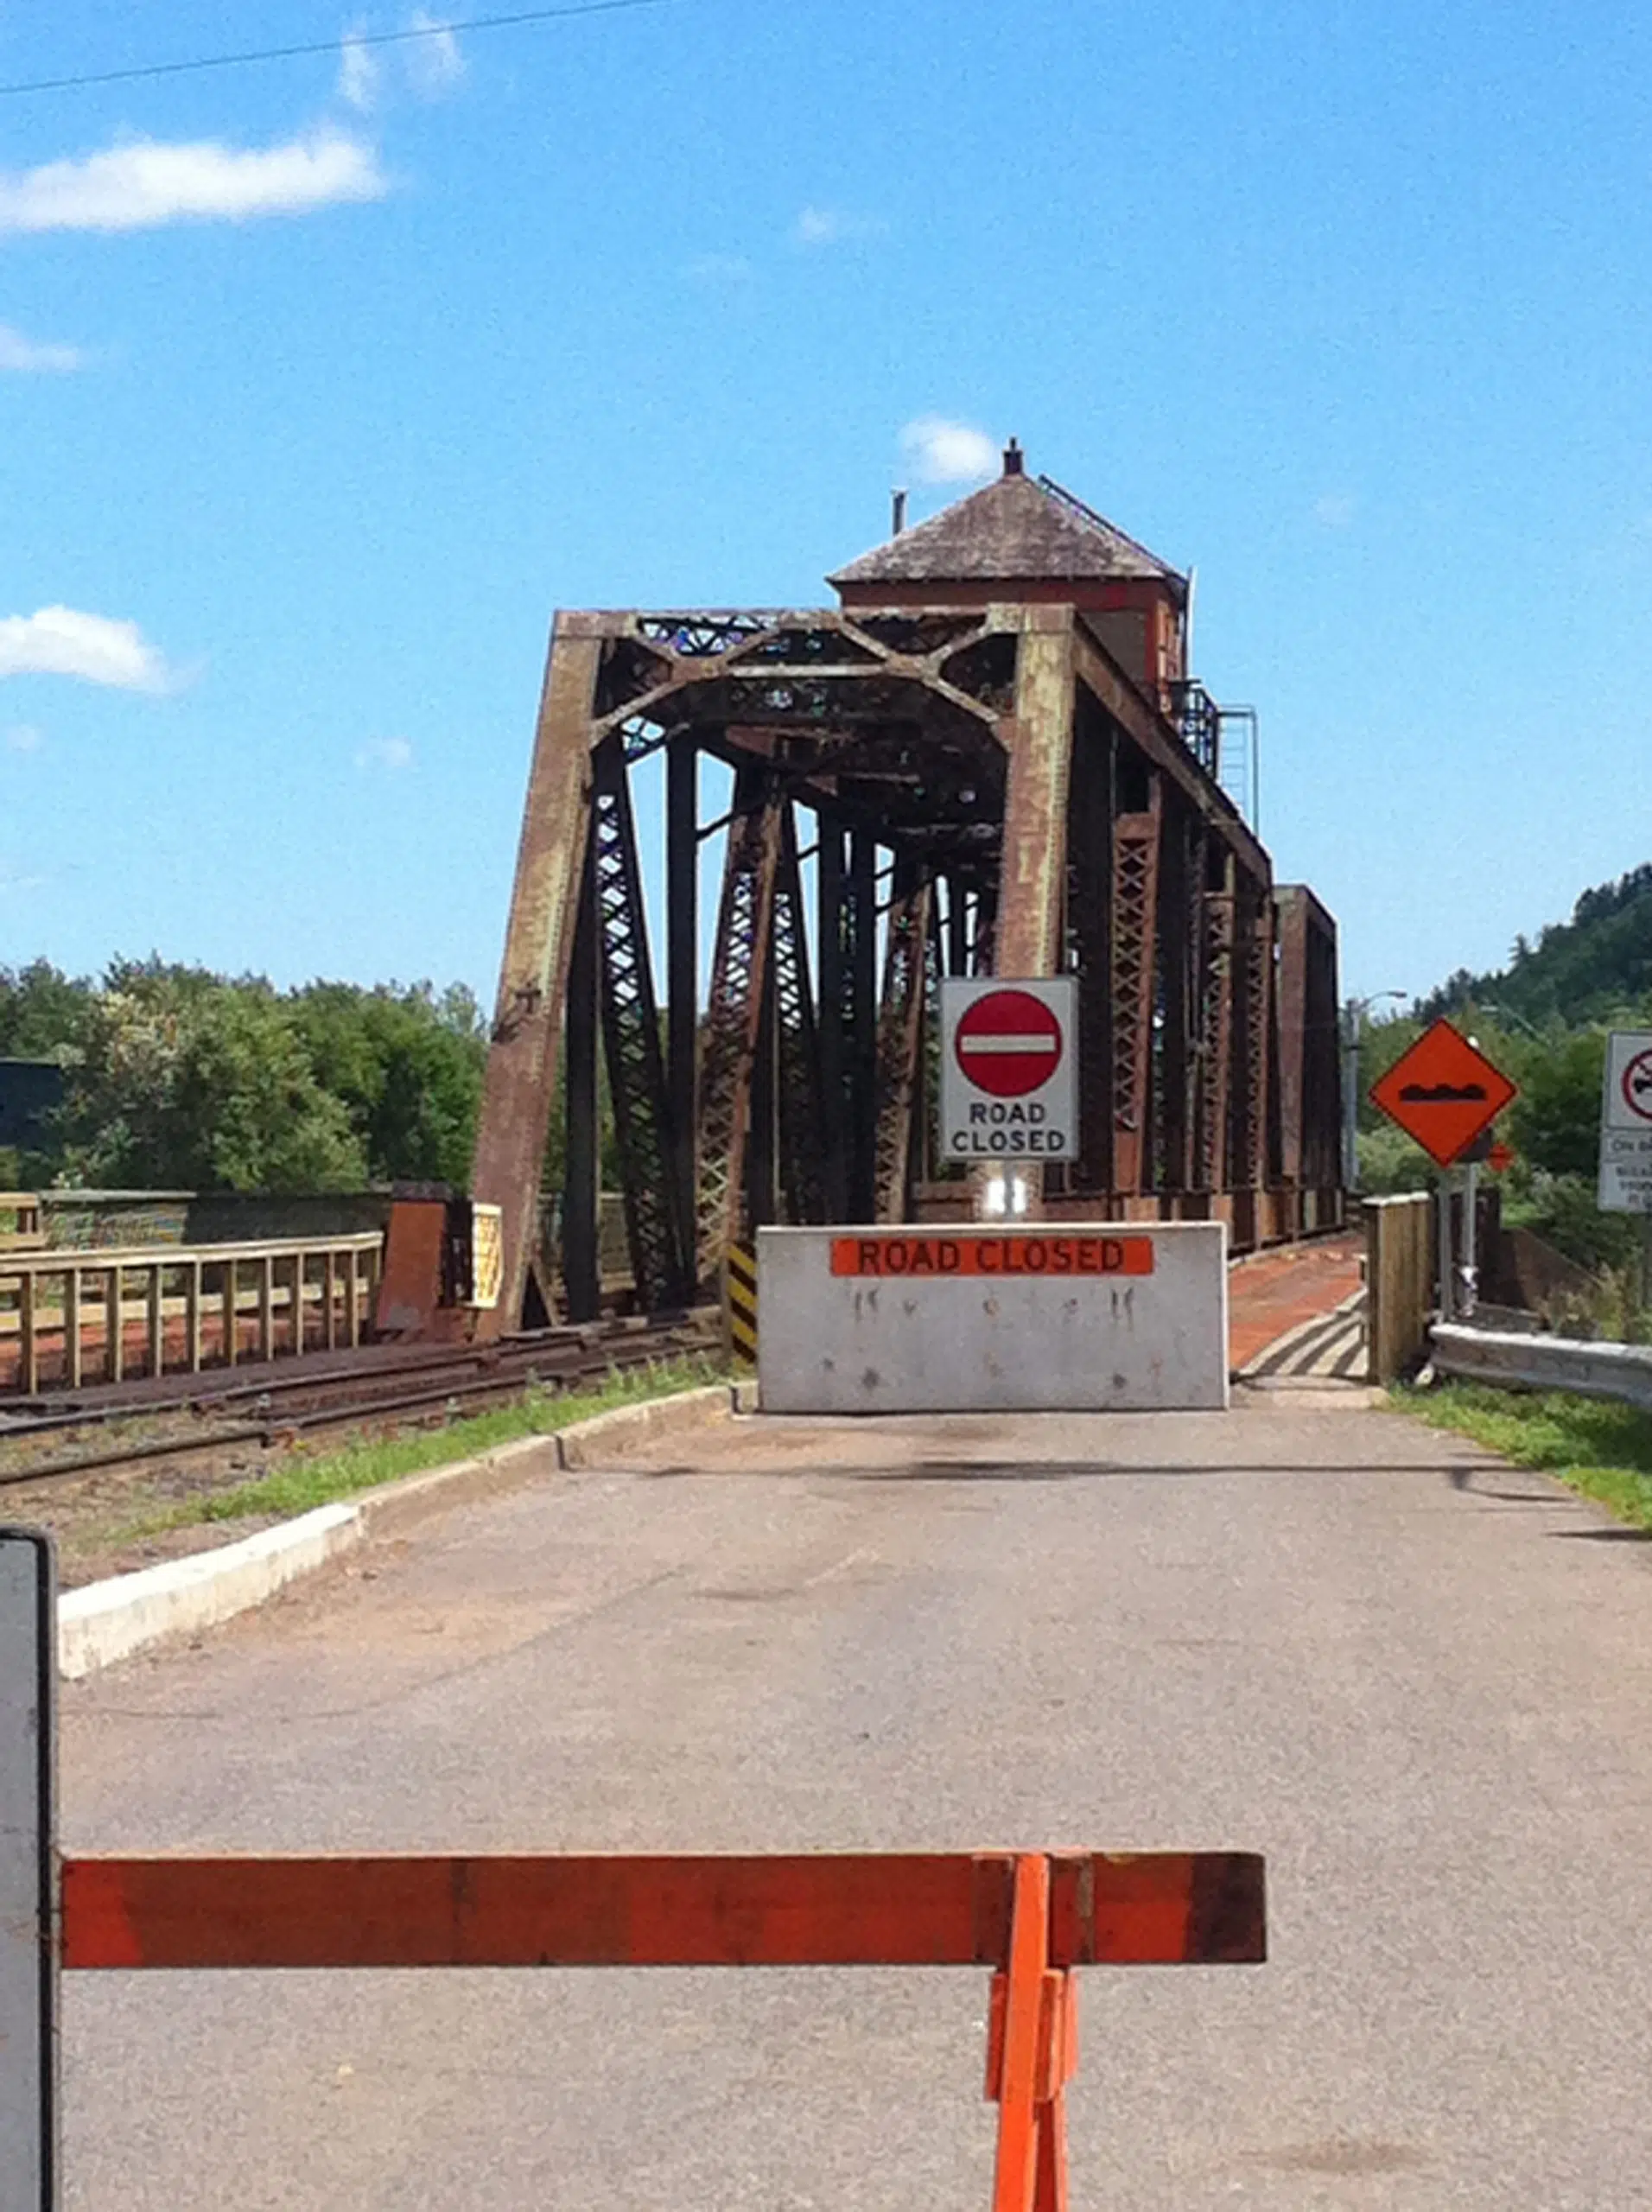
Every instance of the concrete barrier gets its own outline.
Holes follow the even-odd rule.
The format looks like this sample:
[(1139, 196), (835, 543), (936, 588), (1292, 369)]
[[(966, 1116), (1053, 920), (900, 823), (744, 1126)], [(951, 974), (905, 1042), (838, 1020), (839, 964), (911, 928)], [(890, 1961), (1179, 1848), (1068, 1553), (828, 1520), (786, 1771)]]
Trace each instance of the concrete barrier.
[(765, 1229), (759, 1232), (760, 1399), (765, 1413), (888, 1413), (963, 1410), (1146, 1410), (1225, 1408), (1228, 1402), (1227, 1236), (1224, 1224), (1062, 1224), (1012, 1228)]

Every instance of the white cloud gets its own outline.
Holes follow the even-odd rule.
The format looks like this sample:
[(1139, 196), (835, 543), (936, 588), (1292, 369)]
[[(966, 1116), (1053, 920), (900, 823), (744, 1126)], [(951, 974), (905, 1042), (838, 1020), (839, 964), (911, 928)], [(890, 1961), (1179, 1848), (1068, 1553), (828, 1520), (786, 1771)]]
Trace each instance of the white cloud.
[(32, 340), (11, 326), (0, 323), (0, 371), (23, 373), (61, 373), (72, 372), (84, 365), (85, 354), (74, 346)]
[(346, 33), (340, 46), (340, 73), (337, 88), (338, 97), (358, 112), (365, 112), (373, 106), (378, 86), (380, 72), (378, 54), (363, 42), (363, 30), (359, 24)]
[(1347, 529), (1354, 520), (1357, 507), (1357, 501), (1352, 494), (1333, 494), (1326, 493), (1314, 502), (1312, 512), (1314, 520), (1325, 528), (1337, 530)]
[(465, 75), (466, 64), (453, 29), (420, 8), (410, 18), (409, 29), (427, 34), (410, 41), (404, 49), (409, 80), (416, 92), (427, 99), (439, 98)]
[(42, 734), (37, 727), (28, 724), (16, 724), (10, 727), (3, 734), (5, 748), (15, 753), (24, 753), (38, 750), (42, 741)]
[(753, 264), (745, 256), (712, 252), (697, 257), (684, 266), (683, 274), (692, 281), (712, 285), (739, 285), (751, 281), (755, 274)]
[(809, 205), (802, 210), (792, 228), (793, 243), (804, 247), (818, 247), (877, 235), (886, 227), (881, 221), (836, 208)]
[(355, 765), (361, 769), (380, 768), (391, 772), (399, 772), (411, 766), (414, 756), (411, 744), (403, 737), (371, 739), (356, 752)]
[(141, 140), (86, 156), (52, 162), (29, 171), (0, 172), (0, 233), (65, 231), (125, 232), (186, 219), (241, 219), (381, 198), (390, 188), (373, 149), (344, 133), (327, 130), (264, 149), (237, 149), (211, 141), (175, 143)]
[(924, 416), (908, 423), (900, 433), (900, 445), (913, 474), (919, 482), (938, 484), (979, 480), (997, 474), (1001, 457), (997, 444), (988, 434), (973, 426), (936, 416)]
[(30, 615), (0, 618), (0, 677), (32, 674), (60, 675), (115, 688), (158, 693), (172, 688), (178, 679), (160, 652), (144, 639), (137, 622), (113, 620), (54, 605)]

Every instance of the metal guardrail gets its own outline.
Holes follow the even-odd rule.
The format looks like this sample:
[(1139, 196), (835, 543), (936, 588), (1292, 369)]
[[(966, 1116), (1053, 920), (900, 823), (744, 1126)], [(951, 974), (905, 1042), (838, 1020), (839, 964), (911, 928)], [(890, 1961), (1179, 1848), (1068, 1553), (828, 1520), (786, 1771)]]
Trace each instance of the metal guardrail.
[(75, 1390), (92, 1379), (114, 1383), (137, 1373), (199, 1372), (204, 1366), (358, 1345), (371, 1325), (384, 1238), (378, 1230), (346, 1235), (231, 1244), (33, 1250), (0, 1254), (0, 1386), (32, 1396), (48, 1378)]
[(1617, 1400), (1652, 1412), (1652, 1348), (1604, 1342), (1571, 1340), (1547, 1335), (1513, 1334), (1451, 1324), (1435, 1325), (1431, 1332), (1431, 1357), (1437, 1373), (1497, 1385), (1564, 1390), (1584, 1395)]

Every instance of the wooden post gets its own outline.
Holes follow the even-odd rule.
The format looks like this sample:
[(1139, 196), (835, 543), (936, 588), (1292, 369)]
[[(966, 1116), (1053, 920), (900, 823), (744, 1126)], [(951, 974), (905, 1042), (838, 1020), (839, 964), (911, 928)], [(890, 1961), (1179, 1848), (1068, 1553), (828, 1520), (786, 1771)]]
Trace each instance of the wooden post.
[(107, 1277), (106, 1321), (107, 1348), (106, 1364), (107, 1380), (118, 1383), (124, 1376), (124, 1290), (123, 1270), (118, 1263), (108, 1269)]
[(36, 1277), (25, 1264), (18, 1276), (21, 1364), (20, 1377), (22, 1391), (30, 1397), (37, 1392), (39, 1385), (38, 1352), (35, 1319)]
[(164, 1370), (165, 1359), (163, 1289), (164, 1281), (164, 1265), (158, 1259), (147, 1268), (146, 1300), (148, 1355), (147, 1373), (158, 1377)]
[(191, 1260), (187, 1266), (185, 1287), (186, 1313), (185, 1318), (186, 1354), (188, 1369), (192, 1374), (200, 1372), (202, 1362), (202, 1335), (201, 1319), (203, 1267), (199, 1258)]
[(66, 1269), (64, 1280), (64, 1304), (65, 1382), (69, 1389), (77, 1390), (82, 1387), (83, 1364), (81, 1331), (81, 1275), (79, 1265), (72, 1262)]
[(335, 1253), (330, 1248), (324, 1255), (322, 1294), (324, 1319), (323, 1343), (325, 1349), (330, 1351), (335, 1348), (337, 1332), (337, 1267)]
[(227, 1258), (224, 1263), (222, 1299), (224, 1344), (226, 1363), (232, 1367), (236, 1365), (238, 1355), (237, 1298), (238, 1293), (238, 1262), (232, 1258)]
[(292, 1350), (295, 1356), (301, 1356), (305, 1349), (304, 1300), (305, 1274), (307, 1255), (302, 1250), (293, 1255), (292, 1283)]
[(273, 1255), (266, 1252), (258, 1258), (259, 1333), (258, 1337), (259, 1357), (266, 1363), (275, 1357), (274, 1330), (274, 1280), (275, 1269)]
[(355, 1349), (360, 1343), (360, 1307), (359, 1281), (359, 1255), (353, 1244), (346, 1254), (346, 1293), (348, 1303), (346, 1319), (346, 1342), (350, 1349)]

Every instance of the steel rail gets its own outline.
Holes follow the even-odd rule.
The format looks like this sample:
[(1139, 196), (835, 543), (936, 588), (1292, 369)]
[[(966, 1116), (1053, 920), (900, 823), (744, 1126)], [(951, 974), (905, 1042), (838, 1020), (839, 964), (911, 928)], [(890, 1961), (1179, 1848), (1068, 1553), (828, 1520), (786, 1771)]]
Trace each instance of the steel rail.
[[(153, 1440), (0, 1471), (0, 1489), (254, 1442), (270, 1449), (283, 1435), (352, 1426), (376, 1419), (395, 1418), (440, 1406), (456, 1407), (520, 1395), (543, 1382), (557, 1395), (576, 1384), (651, 1363), (672, 1353), (689, 1351), (668, 1332), (629, 1333), (627, 1343), (592, 1348), (585, 1356), (547, 1370), (527, 1362), (505, 1369), (502, 1361), (493, 1372), (393, 1396), (374, 1395), (273, 1415), (268, 1420), (216, 1429), (206, 1434)], [(360, 1375), (340, 1377), (340, 1382), (360, 1382)]]

